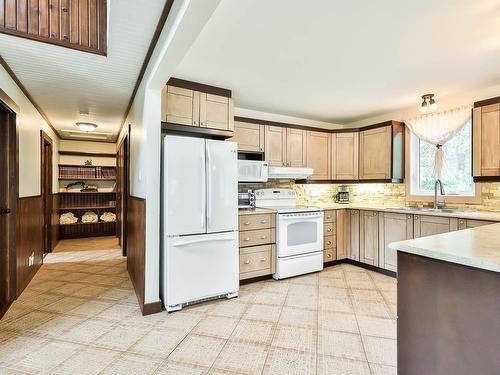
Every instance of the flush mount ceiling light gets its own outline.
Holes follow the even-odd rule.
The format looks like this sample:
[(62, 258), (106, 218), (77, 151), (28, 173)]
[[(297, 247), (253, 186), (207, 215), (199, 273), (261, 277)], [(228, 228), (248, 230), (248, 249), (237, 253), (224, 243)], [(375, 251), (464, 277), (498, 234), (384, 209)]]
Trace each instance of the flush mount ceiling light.
[(82, 131), (87, 132), (91, 132), (95, 130), (98, 126), (98, 125), (93, 123), (87, 122), (76, 122), (76, 124), (79, 128)]
[(436, 110), (438, 106), (434, 99), (434, 94), (426, 94), (422, 96), (423, 101), (422, 102), (419, 111), (423, 113)]

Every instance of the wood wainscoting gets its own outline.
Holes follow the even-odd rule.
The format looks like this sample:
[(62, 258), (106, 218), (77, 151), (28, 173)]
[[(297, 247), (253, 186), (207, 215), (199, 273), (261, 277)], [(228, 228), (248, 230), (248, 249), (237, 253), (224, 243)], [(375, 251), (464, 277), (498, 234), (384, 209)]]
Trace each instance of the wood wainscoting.
[(144, 298), (145, 290), (145, 262), (146, 240), (146, 200), (135, 196), (128, 196), (127, 229), (127, 269), (134, 287), (139, 303), (143, 315), (147, 315), (160, 312), (162, 308), (161, 303), (145, 304)]
[[(18, 205), (16, 251), (16, 260), (17, 268), (16, 272), (17, 286), (17, 296), (19, 296), (34, 276), (42, 264), (44, 255), (43, 242), (43, 208), (42, 195), (19, 198)], [(29, 257), (33, 254), (33, 264), (29, 265)]]
[(57, 245), (59, 241), (59, 220), (60, 200), (60, 196), (56, 193), (52, 193), (52, 201), (51, 224), (51, 247), (50, 251), (53, 251)]

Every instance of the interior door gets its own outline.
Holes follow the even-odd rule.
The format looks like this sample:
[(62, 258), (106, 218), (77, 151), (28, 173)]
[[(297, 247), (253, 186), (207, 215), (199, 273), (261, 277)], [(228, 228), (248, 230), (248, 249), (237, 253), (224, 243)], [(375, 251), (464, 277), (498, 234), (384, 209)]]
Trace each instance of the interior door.
[(238, 184), (237, 149), (237, 144), (233, 142), (229, 142), (210, 140), (206, 140), (206, 156), (207, 170), (206, 174), (207, 198), (207, 233), (213, 233), (227, 231), (233, 231), (238, 229), (238, 208), (237, 204)]
[(41, 131), (40, 133), (41, 139), (41, 191), (43, 207), (43, 226), (44, 248), (44, 254), (52, 251), (52, 140), (45, 132)]
[[(170, 236), (206, 233), (206, 192), (205, 139), (177, 136), (166, 136), (164, 141), (163, 210), (165, 235)], [(236, 193), (233, 199), (237, 199)]]

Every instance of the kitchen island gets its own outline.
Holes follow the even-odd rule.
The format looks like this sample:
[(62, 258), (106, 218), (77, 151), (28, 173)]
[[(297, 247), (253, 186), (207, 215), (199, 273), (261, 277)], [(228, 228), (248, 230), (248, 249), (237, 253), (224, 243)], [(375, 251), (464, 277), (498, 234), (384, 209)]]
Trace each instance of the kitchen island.
[(398, 320), (397, 324), (398, 348), (398, 373), (408, 375), (431, 374), (435, 375), (446, 374), (462, 375), (477, 374), (498, 374), (500, 369), (500, 358), (499, 354), (500, 342), (500, 223), (480, 227), (393, 243), (389, 246), (398, 252), (398, 294), (397, 298)]

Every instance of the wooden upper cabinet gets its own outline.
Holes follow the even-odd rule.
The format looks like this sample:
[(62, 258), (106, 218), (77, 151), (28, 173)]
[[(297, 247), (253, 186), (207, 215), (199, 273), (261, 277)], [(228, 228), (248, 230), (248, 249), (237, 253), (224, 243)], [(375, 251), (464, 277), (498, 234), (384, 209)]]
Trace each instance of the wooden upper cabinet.
[(304, 130), (292, 128), (286, 128), (286, 166), (293, 167), (304, 167), (306, 163), (306, 149), (307, 145), (306, 138), (306, 131)]
[(347, 133), (336, 133), (332, 134), (332, 173), (331, 180), (358, 180), (358, 170), (359, 136), (358, 132), (349, 132)]
[(306, 144), (307, 152), (306, 167), (314, 169), (313, 174), (310, 178), (312, 180), (329, 180), (331, 175), (331, 137), (330, 133), (311, 131), (307, 131)]
[(269, 166), (285, 166), (286, 156), (286, 128), (282, 127), (265, 125), (265, 158), (268, 162)]
[(162, 95), (162, 121), (171, 123), (194, 126), (199, 126), (200, 123), (199, 118), (199, 110), (200, 94), (192, 90), (167, 85), (163, 90)]
[(488, 180), (488, 177), (500, 177), (500, 103), (496, 103), (479, 107), (475, 107), (473, 111), (473, 164), (473, 177), (481, 177), (483, 181)]
[(233, 103), (232, 99), (227, 97), (204, 93), (200, 93), (200, 99), (199, 109), (200, 115), (200, 126), (203, 127), (221, 130), (234, 130), (234, 126)]
[(230, 141), (237, 142), (239, 151), (262, 152), (264, 151), (265, 130), (265, 126), (260, 124), (249, 123), (245, 122), (235, 121), (234, 124), (234, 134), (232, 138), (228, 139)]
[(102, 55), (106, 55), (107, 51), (107, 0), (0, 0), (0, 32), (7, 34), (62, 46)]
[(359, 133), (359, 179), (362, 180), (387, 179), (391, 179), (392, 151), (392, 130), (390, 125), (367, 130), (361, 130)]
[[(174, 79), (176, 82), (180, 82), (181, 86), (171, 84), (167, 84), (162, 91), (161, 102), (161, 116), (162, 122), (171, 124), (192, 126), (196, 127), (226, 131), (234, 131), (233, 99), (228, 96), (218, 95), (201, 91), (188, 87), (190, 86), (202, 89), (209, 86), (193, 83), (186, 81)], [(231, 91), (222, 89), (222, 91)]]

